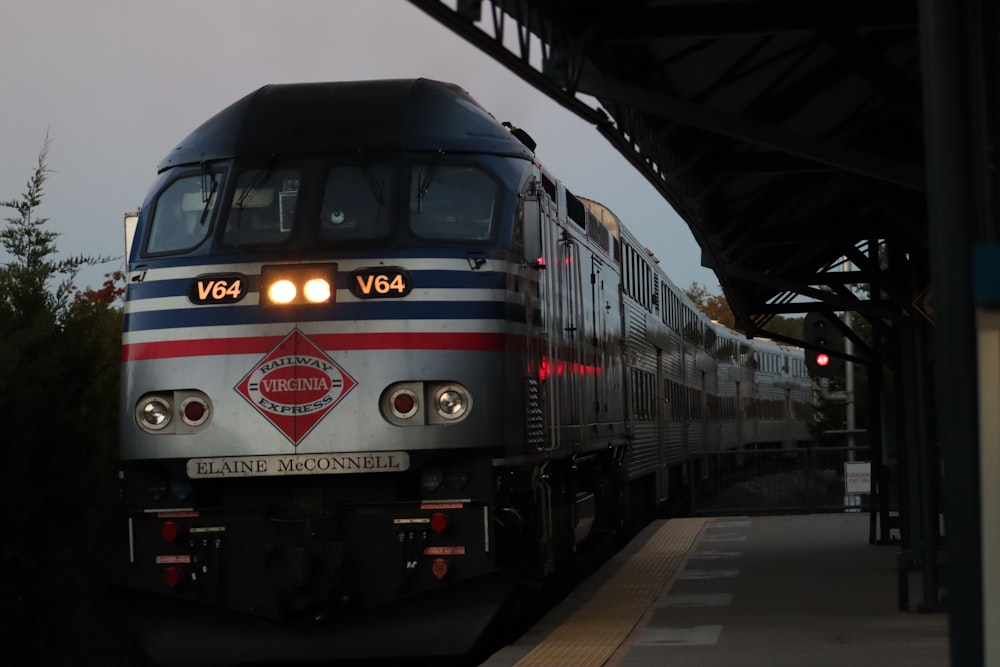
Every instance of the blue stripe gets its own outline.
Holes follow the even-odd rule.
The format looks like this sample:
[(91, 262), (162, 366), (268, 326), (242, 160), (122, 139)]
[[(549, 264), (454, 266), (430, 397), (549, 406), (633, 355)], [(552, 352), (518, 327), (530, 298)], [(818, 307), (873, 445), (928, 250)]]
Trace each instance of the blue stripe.
[(249, 325), (286, 322), (342, 321), (362, 321), (404, 319), (414, 320), (437, 319), (469, 320), (476, 319), (504, 319), (509, 305), (501, 301), (408, 301), (404, 299), (379, 299), (360, 302), (334, 304), (330, 307), (318, 308), (277, 309), (246, 306), (197, 307), (126, 314), (124, 324), (125, 331), (233, 325)]
[[(507, 274), (500, 272), (478, 271), (430, 270), (408, 270), (415, 289), (506, 289)], [(129, 285), (127, 301), (135, 301), (156, 298), (189, 296), (195, 277), (175, 279), (154, 280)], [(247, 277), (247, 288), (250, 292), (259, 291), (259, 276), (251, 275)], [(345, 271), (337, 276), (347, 276), (350, 272)], [(340, 288), (347, 287), (343, 283)]]
[(291, 248), (260, 252), (236, 251), (232, 253), (221, 253), (149, 258), (136, 260), (127, 268), (131, 272), (152, 269), (174, 268), (214, 264), (214, 265), (255, 263), (272, 264), (310, 262), (368, 261), (375, 263), (417, 259), (466, 259), (471, 255), (485, 256), (488, 260), (506, 261), (511, 257), (508, 250), (487, 247), (479, 248), (462, 245), (453, 247), (414, 247), (397, 249), (385, 247), (362, 249), (353, 252), (340, 249), (326, 251), (311, 249)]

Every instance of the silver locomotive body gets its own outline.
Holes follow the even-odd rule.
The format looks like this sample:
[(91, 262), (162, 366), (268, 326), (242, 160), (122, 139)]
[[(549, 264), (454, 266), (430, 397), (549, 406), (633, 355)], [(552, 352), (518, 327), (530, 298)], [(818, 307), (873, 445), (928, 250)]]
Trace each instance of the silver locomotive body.
[[(123, 488), (129, 511), (130, 568), (125, 588), (147, 652), (158, 659), (282, 660), (293, 654), (335, 658), (461, 651), (478, 638), (503, 599), (511, 546), (495, 533), (499, 491), (494, 461), (522, 453), (526, 433), (525, 373), (540, 363), (531, 357), (536, 306), (524, 294), (538, 292), (538, 268), (528, 266), (513, 240), (521, 193), (538, 173), (527, 148), (454, 86), (424, 81), (268, 86), (218, 114), (170, 154), (139, 215), (130, 252), (122, 358), (121, 449)], [(428, 631), (444, 629), (454, 636), (447, 646), (426, 643)]]
[[(773, 379), (753, 366), (758, 343), (735, 343), (698, 313), (608, 209), (575, 196), (535, 162), (531, 138), (499, 124), (455, 85), (418, 80), (268, 86), (231, 105), (196, 130), (168, 155), (138, 217), (130, 249), (122, 359), (121, 448), (123, 491), (129, 514), (130, 566), (124, 590), (147, 652), (156, 659), (251, 661), (342, 659), (463, 653), (478, 640), (509, 592), (512, 577), (542, 579), (564, 567), (591, 538), (614, 533), (676, 492), (701, 451), (742, 446), (763, 432), (748, 420), (745, 407)], [(804, 393), (800, 375), (776, 362), (784, 391), (767, 400), (790, 407), (777, 420), (792, 420), (790, 405)], [(792, 424), (782, 423), (766, 438), (786, 443), (799, 436)]]

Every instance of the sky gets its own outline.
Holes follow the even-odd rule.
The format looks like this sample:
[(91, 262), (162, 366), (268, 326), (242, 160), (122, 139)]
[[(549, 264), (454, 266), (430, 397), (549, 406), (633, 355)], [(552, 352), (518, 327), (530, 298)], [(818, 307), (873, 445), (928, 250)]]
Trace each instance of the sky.
[[(210, 116), (261, 86), (271, 83), (425, 77), (459, 84), (499, 120), (524, 128), (537, 141), (536, 157), (575, 194), (602, 202), (654, 253), (673, 282), (683, 288), (696, 282), (719, 294), (716, 275), (700, 265), (701, 251), (687, 226), (652, 186), (590, 126), (405, 0), (121, 0), (1, 0), (0, 21), (0, 201), (21, 199), (47, 136), (51, 143), (46, 163), (50, 171), (38, 215), (49, 219), (47, 229), (58, 233), (59, 255), (115, 256), (114, 261), (81, 271), (77, 281), (80, 286), (98, 286), (106, 273), (123, 268), (123, 213), (138, 208), (156, 175), (156, 166), (176, 144)], [(15, 210), (4, 208), (0, 218), (16, 216)]]

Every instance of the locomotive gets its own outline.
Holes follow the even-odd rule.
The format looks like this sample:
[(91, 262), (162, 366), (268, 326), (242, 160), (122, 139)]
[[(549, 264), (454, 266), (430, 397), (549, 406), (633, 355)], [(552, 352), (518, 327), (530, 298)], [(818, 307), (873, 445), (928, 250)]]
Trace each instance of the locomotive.
[(460, 654), (473, 647), (517, 581), (545, 579), (565, 568), (587, 543), (649, 513), (713, 465), (702, 453), (765, 443), (781, 447), (806, 438), (802, 409), (811, 397), (801, 350), (741, 336), (706, 319), (667, 277), (653, 257), (606, 206), (573, 194), (535, 159), (534, 142), (524, 131), (499, 122), (456, 85), (421, 79), (268, 85), (248, 95), (204, 122), (167, 155), (139, 212), (127, 224), (127, 287), (122, 348), (121, 481), (128, 514), (128, 565), (124, 590), (145, 651), (156, 661), (273, 661)]

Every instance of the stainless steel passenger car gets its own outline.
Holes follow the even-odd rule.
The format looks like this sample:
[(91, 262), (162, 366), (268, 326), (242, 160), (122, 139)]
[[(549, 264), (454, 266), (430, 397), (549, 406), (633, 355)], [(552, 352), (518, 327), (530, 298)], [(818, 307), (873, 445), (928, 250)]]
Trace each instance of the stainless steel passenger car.
[(267, 85), (206, 121), (167, 155), (136, 222), (129, 255), (122, 372), (121, 463), (130, 535), (127, 593), (147, 652), (159, 660), (279, 660), (449, 654), (467, 651), (490, 623), (515, 578), (543, 579), (562, 568), (590, 536), (617, 530), (626, 519), (649, 512), (679, 487), (700, 451), (803, 438), (795, 404), (809, 398), (800, 351), (741, 338), (703, 319), (609, 209), (574, 195), (535, 160), (533, 142), (524, 132), (500, 124), (457, 86), (426, 80)]

